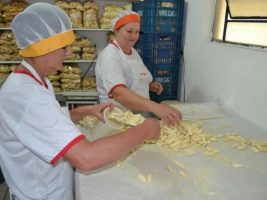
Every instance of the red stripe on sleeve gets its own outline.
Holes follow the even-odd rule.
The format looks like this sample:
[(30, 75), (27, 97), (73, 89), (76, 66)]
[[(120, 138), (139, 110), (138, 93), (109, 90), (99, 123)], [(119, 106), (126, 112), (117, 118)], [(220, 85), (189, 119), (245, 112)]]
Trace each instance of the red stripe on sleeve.
[(55, 156), (50, 163), (53, 165), (69, 150), (72, 146), (81, 140), (85, 138), (85, 136), (83, 135), (79, 135), (79, 136), (75, 138), (69, 143)]
[(122, 87), (128, 88), (127, 87), (125, 84), (118, 84), (114, 86), (113, 86), (109, 92), (108, 91), (108, 96), (111, 98), (113, 98), (112, 93), (113, 92), (115, 88), (123, 86)]

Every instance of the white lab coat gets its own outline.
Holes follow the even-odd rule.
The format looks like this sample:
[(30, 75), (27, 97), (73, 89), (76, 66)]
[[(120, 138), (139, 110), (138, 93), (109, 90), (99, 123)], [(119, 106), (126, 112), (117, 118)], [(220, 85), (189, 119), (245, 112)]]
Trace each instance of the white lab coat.
[(122, 49), (118, 45), (114, 39), (114, 43), (110, 43), (100, 54), (96, 64), (96, 78), (97, 90), (99, 94), (100, 102), (112, 101), (116, 104), (121, 106), (118, 102), (113, 99), (111, 94), (112, 90), (118, 86), (124, 86), (143, 97), (149, 99), (149, 84), (152, 80), (152, 76), (144, 64), (141, 58), (137, 52), (134, 48), (131, 49), (131, 53), (129, 54), (124, 53)]
[(55, 98), (52, 88), (51, 83), (47, 80), (48, 89), (39, 83), (41, 79), (31, 66), (27, 66), (28, 69), (35, 78), (23, 73), (12, 73), (6, 81), (0, 91), (0, 164), (7, 183), (12, 193), (16, 196), (16, 200), (42, 199), (51, 200), (73, 200), (73, 169), (67, 161), (63, 160), (64, 153), (80, 140), (84, 137), (61, 108)]

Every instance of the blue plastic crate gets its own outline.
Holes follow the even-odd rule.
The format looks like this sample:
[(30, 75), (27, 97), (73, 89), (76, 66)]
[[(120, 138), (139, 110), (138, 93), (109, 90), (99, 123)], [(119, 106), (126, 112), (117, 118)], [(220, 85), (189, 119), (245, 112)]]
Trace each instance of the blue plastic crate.
[(149, 66), (159, 64), (168, 66), (169, 65), (174, 65), (178, 63), (179, 61), (179, 57), (181, 49), (180, 38), (179, 40), (179, 35), (175, 34), (169, 34), (161, 33), (151, 34), (143, 33), (142, 35), (141, 33), (138, 41), (135, 46), (136, 49), (142, 58), (145, 65)]
[(156, 32), (165, 33), (177, 33), (181, 32), (183, 26), (184, 6), (184, 0), (144, 0), (143, 2), (133, 3), (133, 10), (138, 13), (141, 17), (141, 31), (147, 33), (158, 33)]
[(178, 65), (172, 66), (173, 65), (167, 66), (160, 66), (156, 65), (154, 66), (150, 66), (150, 69), (155, 81), (158, 81), (163, 85), (164, 89), (162, 93), (163, 94), (158, 95), (152, 92), (150, 92), (150, 97), (153, 101), (160, 102), (164, 100), (177, 100), (178, 84), (179, 71), (179, 67)]
[[(170, 76), (170, 74), (173, 78), (177, 78), (175, 77), (179, 75), (177, 74), (179, 70), (179, 66), (178, 64), (176, 65), (153, 65), (149, 66), (150, 70), (151, 73), (153, 77), (163, 77)], [(164, 81), (167, 82), (169, 81)]]

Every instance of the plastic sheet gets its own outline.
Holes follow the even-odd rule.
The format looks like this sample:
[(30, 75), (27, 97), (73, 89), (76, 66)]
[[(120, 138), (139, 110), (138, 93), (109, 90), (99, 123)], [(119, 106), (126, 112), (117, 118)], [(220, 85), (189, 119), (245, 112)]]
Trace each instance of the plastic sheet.
[[(194, 155), (189, 156), (182, 152), (175, 152), (168, 150), (156, 145), (142, 145), (134, 152), (123, 159), (97, 171), (86, 173), (76, 172), (76, 188), (77, 200), (136, 200), (161, 200), (165, 199), (172, 200), (180, 199), (191, 200), (231, 200), (236, 199), (249, 200), (254, 199), (261, 200), (266, 199), (267, 195), (266, 184), (267, 186), (267, 153), (255, 153), (249, 149), (240, 151), (233, 149), (230, 143), (220, 141), (211, 145), (220, 150), (219, 156), (210, 157), (199, 152)], [(246, 122), (238, 117), (232, 115), (230, 116), (217, 118), (203, 121), (204, 126), (215, 134), (231, 132), (235, 132), (251, 139), (256, 139), (267, 140), (267, 136), (264, 131)], [(101, 137), (100, 133), (107, 134), (111, 131), (105, 124), (99, 124), (90, 135), (91, 138)], [(235, 168), (230, 164), (225, 162), (222, 158), (227, 158), (235, 162), (243, 164), (243, 168)], [(151, 182), (142, 182), (138, 176), (141, 175), (146, 176), (149, 174), (153, 175)], [(178, 161), (186, 167), (181, 169), (176, 163)], [(183, 171), (187, 176), (183, 176), (181, 171)], [(204, 107), (207, 105), (200, 105)]]

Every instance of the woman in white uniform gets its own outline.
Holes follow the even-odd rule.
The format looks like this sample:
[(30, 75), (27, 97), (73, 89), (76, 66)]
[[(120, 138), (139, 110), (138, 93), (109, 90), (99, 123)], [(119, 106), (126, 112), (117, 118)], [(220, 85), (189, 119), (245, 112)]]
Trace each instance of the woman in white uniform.
[(68, 116), (61, 108), (55, 97), (51, 83), (46, 77), (49, 73), (62, 69), (64, 59), (72, 55), (70, 46), (75, 39), (70, 20), (65, 12), (58, 7), (45, 3), (35, 3), (16, 16), (12, 22), (12, 30), (15, 36), (17, 45), (21, 49), (20, 54), (23, 59), (22, 63), (18, 66), (8, 78), (0, 90), (0, 165), (14, 200), (28, 200), (32, 199), (53, 200), (73, 200), (73, 167), (83, 171), (87, 171), (99, 168), (120, 158), (145, 140), (158, 138), (160, 130), (159, 121), (152, 119), (148, 119), (143, 123), (120, 134), (101, 138), (90, 143), (74, 124), (85, 116), (91, 115), (103, 120), (102, 111), (108, 106), (112, 107), (111, 103), (80, 107), (70, 111)]
[(140, 25), (140, 16), (132, 11), (122, 10), (114, 20), (112, 28), (115, 34), (115, 38), (100, 54), (97, 60), (96, 69), (96, 79), (97, 89), (100, 98), (100, 102), (109, 102), (111, 101), (120, 106), (125, 107), (133, 111), (153, 113), (156, 116), (169, 124), (176, 124), (181, 118), (181, 113), (177, 110), (169, 106), (157, 103), (150, 100), (149, 95), (149, 91), (155, 92), (159, 95), (163, 89), (162, 85), (158, 82), (152, 82), (152, 76), (145, 66), (141, 58), (137, 52), (133, 47), (139, 37)]

